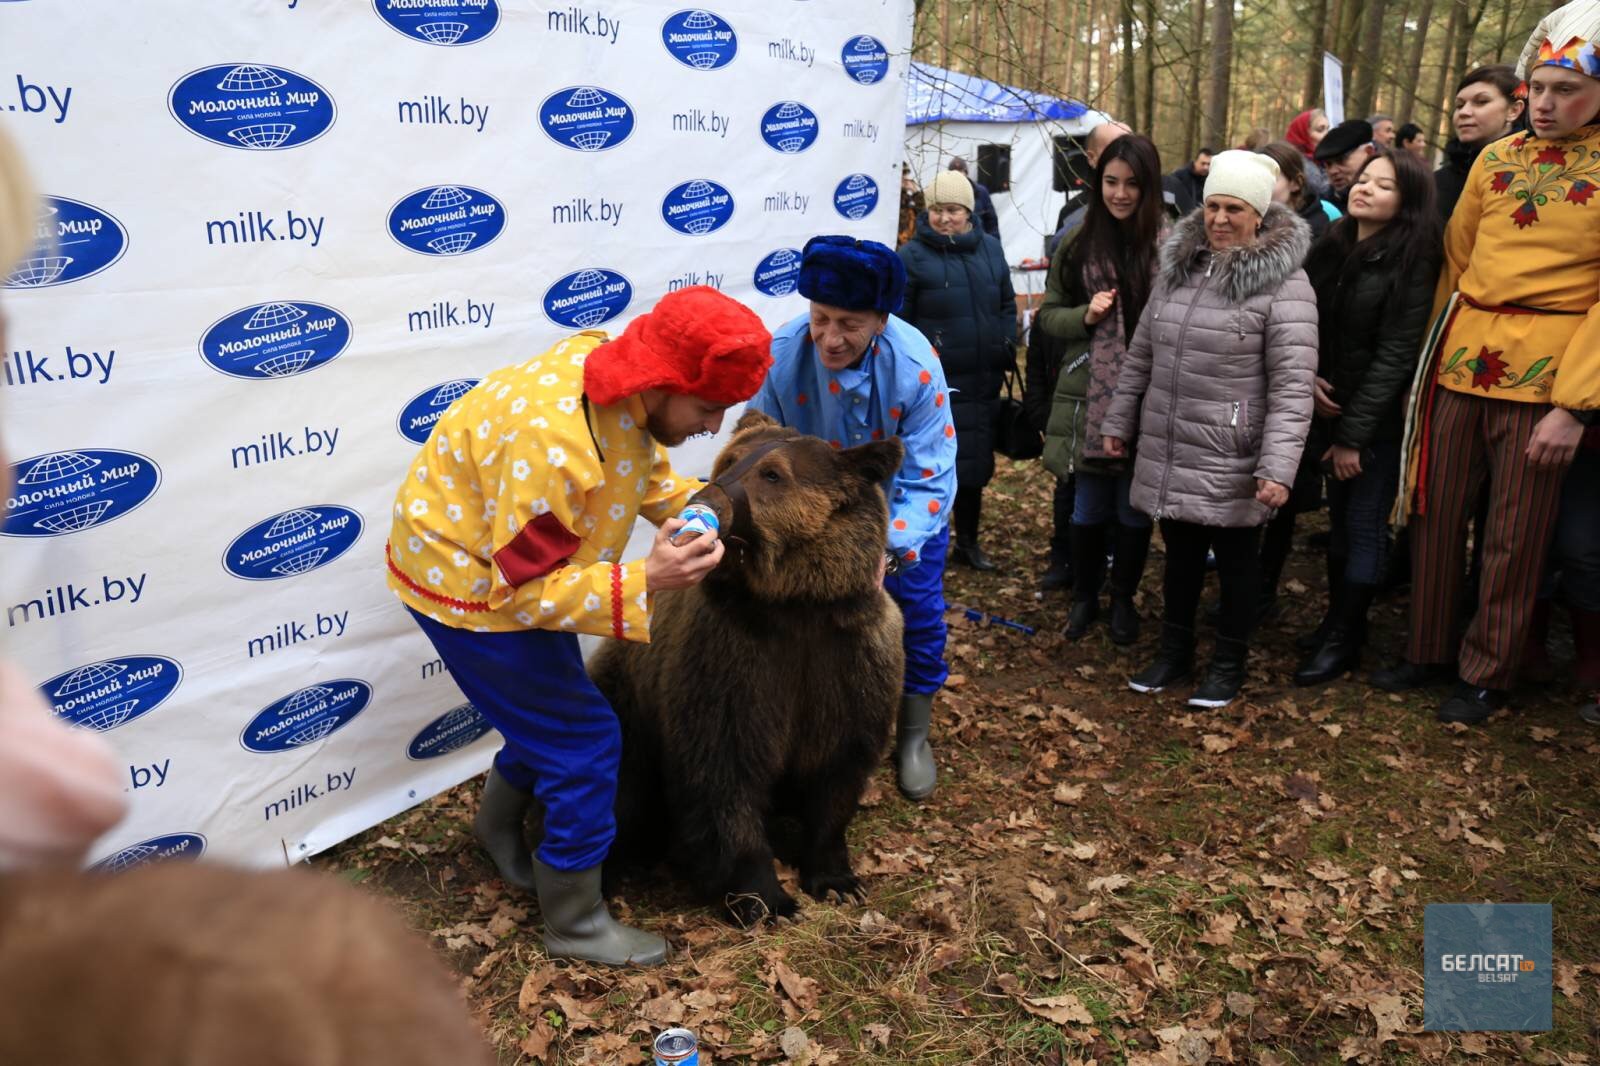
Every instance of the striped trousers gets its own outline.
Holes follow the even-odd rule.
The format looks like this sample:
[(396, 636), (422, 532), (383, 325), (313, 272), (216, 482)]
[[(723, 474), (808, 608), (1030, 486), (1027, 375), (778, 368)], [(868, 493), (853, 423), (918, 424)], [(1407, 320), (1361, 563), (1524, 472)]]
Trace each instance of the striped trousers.
[[(1434, 394), (1425, 477), (1426, 511), (1411, 520), (1413, 574), (1408, 659), (1419, 664), (1459, 663), (1459, 677), (1477, 687), (1511, 689), (1526, 639), (1560, 504), (1565, 468), (1532, 466), (1525, 453), (1535, 425), (1552, 409), (1547, 405), (1481, 397), (1440, 389)], [(1466, 566), (1466, 524), (1486, 478), (1489, 496), (1479, 603), (1462, 641), (1456, 645), (1458, 610)]]

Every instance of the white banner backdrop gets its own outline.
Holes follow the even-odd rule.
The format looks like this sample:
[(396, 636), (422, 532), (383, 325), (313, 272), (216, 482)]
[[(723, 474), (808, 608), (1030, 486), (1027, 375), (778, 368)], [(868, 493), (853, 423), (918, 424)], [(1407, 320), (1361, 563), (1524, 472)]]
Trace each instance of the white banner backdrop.
[[(257, 865), (298, 861), (483, 770), (497, 744), (384, 585), (383, 547), (397, 481), (434, 420), (470, 383), (583, 327), (620, 328), (671, 289), (708, 283), (750, 304), (774, 327), (805, 308), (793, 290), (800, 246), (814, 233), (845, 232), (890, 242), (896, 225), (912, 0), (721, 0), (713, 10), (642, 0), (552, 6), (515, 0), (260, 0), (203, 6), (178, 0), (0, 0), (0, 119), (25, 150), (46, 200), (39, 245), (7, 281), (0, 421), (17, 483), (0, 526), (0, 651), (24, 664), (64, 719), (102, 731), (123, 762), (133, 811), (93, 852), (107, 866), (204, 855)], [(703, 468), (713, 449), (701, 446), (685, 463)]]

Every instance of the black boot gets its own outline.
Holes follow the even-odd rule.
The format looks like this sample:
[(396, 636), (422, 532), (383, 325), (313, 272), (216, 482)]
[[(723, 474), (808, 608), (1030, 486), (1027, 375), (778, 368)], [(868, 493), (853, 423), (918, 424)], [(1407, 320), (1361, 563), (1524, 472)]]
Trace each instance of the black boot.
[(1189, 706), (1216, 709), (1225, 707), (1238, 697), (1245, 680), (1249, 646), (1247, 641), (1223, 637), (1219, 635), (1205, 679), (1187, 701)]
[(952, 553), (955, 559), (975, 570), (985, 572), (997, 570), (997, 566), (977, 543), (975, 539), (969, 540), (959, 539)]
[(1044, 593), (1068, 590), (1072, 584), (1073, 573), (1070, 558), (1070, 549), (1065, 548), (1059, 549), (1052, 543), (1050, 555), (1050, 565), (1040, 580), (1040, 588)]
[(1099, 598), (1106, 572), (1105, 525), (1081, 525), (1074, 523), (1072, 527), (1072, 550), (1074, 577), (1073, 602), (1063, 634), (1066, 639), (1073, 641), (1081, 640), (1099, 616)]
[(1300, 665), (1294, 676), (1295, 684), (1301, 686), (1319, 685), (1333, 680), (1358, 667), (1367, 636), (1368, 614), (1378, 586), (1341, 583), (1342, 593), (1339, 598), (1339, 613), (1328, 629), (1324, 641)]
[(1129, 679), (1129, 687), (1137, 692), (1154, 694), (1189, 678), (1193, 671), (1195, 636), (1193, 629), (1164, 621), (1157, 657), (1152, 664)]
[(1115, 555), (1111, 570), (1110, 591), (1111, 612), (1110, 633), (1114, 644), (1125, 646), (1136, 643), (1140, 634), (1140, 620), (1134, 597), (1143, 574), (1152, 534), (1152, 527), (1138, 528), (1117, 524), (1115, 539)]
[(1317, 650), (1327, 639), (1331, 630), (1342, 616), (1345, 587), (1343, 576), (1345, 568), (1345, 560), (1328, 555), (1326, 559), (1328, 598), (1328, 606), (1324, 617), (1315, 629), (1296, 638), (1293, 644), (1297, 650), (1306, 656)]

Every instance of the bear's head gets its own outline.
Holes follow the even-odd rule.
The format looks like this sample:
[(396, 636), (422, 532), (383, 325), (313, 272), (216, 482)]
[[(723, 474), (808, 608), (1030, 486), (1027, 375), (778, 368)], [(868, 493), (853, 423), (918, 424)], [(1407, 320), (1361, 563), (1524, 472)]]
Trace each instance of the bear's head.
[(903, 462), (903, 444), (894, 438), (840, 450), (815, 437), (784, 427), (763, 413), (749, 410), (741, 417), (730, 440), (714, 464), (711, 483), (694, 498), (717, 511), (721, 535), (727, 543), (726, 557), (707, 581), (713, 586), (735, 584), (757, 599), (768, 602), (797, 601), (830, 602), (871, 592), (875, 586), (879, 564), (887, 545), (888, 510), (883, 488)]

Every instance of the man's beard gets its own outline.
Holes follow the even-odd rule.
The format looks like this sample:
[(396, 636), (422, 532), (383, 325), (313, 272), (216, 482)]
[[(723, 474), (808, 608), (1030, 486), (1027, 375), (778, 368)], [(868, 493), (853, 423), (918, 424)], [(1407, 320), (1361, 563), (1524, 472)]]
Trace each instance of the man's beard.
[(654, 441), (668, 448), (675, 448), (696, 437), (709, 436), (703, 430), (690, 433), (676, 432), (667, 427), (659, 412), (650, 412), (646, 418), (646, 430)]

